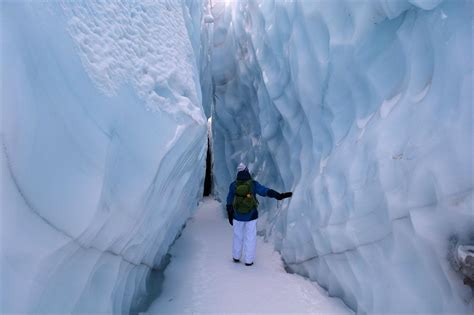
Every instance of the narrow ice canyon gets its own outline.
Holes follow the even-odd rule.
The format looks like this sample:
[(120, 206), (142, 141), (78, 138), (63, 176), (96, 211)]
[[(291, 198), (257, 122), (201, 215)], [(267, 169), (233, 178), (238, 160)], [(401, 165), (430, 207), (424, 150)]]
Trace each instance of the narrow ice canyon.
[(293, 191), (293, 198), (284, 202), (261, 199), (258, 234), (280, 254), (286, 270), (318, 284), (356, 313), (472, 313), (474, 309), (473, 98), (473, 2), (467, 0), (273, 1), (261, 0), (105, 1), (0, 1), (1, 137), (0, 313), (145, 313), (157, 297), (165, 295), (163, 271), (174, 263), (171, 247), (203, 198), (208, 143), (212, 159), (212, 197), (223, 203), (239, 162), (247, 163), (255, 178), (279, 191)]

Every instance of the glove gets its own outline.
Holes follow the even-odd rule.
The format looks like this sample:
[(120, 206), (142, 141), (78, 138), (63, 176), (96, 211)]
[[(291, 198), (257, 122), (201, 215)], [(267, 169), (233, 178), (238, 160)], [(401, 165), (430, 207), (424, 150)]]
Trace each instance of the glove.
[(233, 211), (234, 213), (233, 206), (231, 205), (226, 205), (227, 212), (228, 214), (228, 218), (230, 225), (233, 225)]
[(267, 196), (271, 198), (274, 198), (280, 200), (282, 199), (278, 199), (280, 196), (280, 194), (272, 189), (269, 189), (267, 192)]
[(270, 188), (267, 192), (267, 196), (275, 199), (280, 200), (291, 197), (292, 196), (292, 192), (279, 193), (271, 189)]

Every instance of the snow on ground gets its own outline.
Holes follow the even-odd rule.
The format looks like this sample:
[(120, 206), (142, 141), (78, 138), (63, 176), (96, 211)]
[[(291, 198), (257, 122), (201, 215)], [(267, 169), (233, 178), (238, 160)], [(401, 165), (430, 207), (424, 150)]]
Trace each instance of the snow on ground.
[(257, 257), (253, 266), (248, 267), (241, 263), (233, 263), (231, 253), (232, 229), (223, 215), (222, 205), (214, 200), (207, 198), (200, 205), (195, 216), (190, 219), (182, 235), (171, 248), (171, 262), (165, 271), (165, 277), (162, 293), (149, 309), (147, 313), (243, 313), (251, 312), (264, 313), (342, 313), (347, 314), (351, 312), (339, 299), (328, 297), (326, 292), (315, 284), (299, 276), (286, 273), (279, 254), (273, 250), (271, 245), (266, 243), (259, 237), (257, 241)]

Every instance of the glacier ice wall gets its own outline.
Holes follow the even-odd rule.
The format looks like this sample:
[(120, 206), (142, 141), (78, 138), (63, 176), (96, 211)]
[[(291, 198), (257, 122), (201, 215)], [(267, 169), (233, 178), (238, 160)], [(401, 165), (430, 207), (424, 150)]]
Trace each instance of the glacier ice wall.
[(207, 47), (201, 47), (202, 13), (201, 3), (164, 1), (57, 1), (45, 2), (23, 1), (1, 1), (1, 108), (2, 112), (1, 185), (1, 275), (0, 298), (1, 312), (81, 313), (100, 312), (126, 313), (140, 311), (147, 302), (146, 297), (156, 285), (149, 278), (157, 269), (179, 230), (195, 208), (202, 193), (207, 137), (207, 124), (202, 105), (201, 79), (210, 82), (205, 65)]
[(350, 307), (361, 313), (438, 312), (472, 312), (472, 292), (452, 270), (447, 259), (451, 239), (474, 242), (473, 172), (473, 33), (473, 3), (469, 1), (248, 1), (217, 3), (213, 9), (214, 25), (212, 71), (216, 94), (213, 114), (214, 162), (217, 195), (224, 200), (228, 185), (234, 178), (236, 165), (241, 161), (246, 162), (259, 181), (278, 190), (294, 190), (294, 197), (277, 206), (274, 201), (264, 201), (258, 229), (275, 242), (290, 270), (306, 276), (327, 288), (330, 294), (341, 297)]

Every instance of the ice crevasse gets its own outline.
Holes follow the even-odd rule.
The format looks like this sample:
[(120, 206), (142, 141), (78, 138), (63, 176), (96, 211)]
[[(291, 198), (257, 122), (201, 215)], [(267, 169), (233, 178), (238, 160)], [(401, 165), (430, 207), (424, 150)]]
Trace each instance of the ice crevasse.
[(473, 189), (472, 2), (459, 0), (363, 1), (96, 1), (92, 1), (1, 2), (1, 141), (0, 312), (97, 312), (134, 313), (147, 309), (150, 295), (160, 291), (160, 271), (166, 261), (166, 252), (202, 194), (207, 138), (207, 118), (212, 114), (212, 141), (215, 195), (223, 201), (238, 162), (247, 163), (258, 181), (280, 191), (294, 190), (294, 198), (277, 205), (273, 200), (262, 200), (258, 231), (280, 251), (289, 270), (316, 281), (359, 313), (435, 312), (464, 313), (472, 311), (472, 292), (450, 265), (449, 249), (458, 244), (474, 244)]
[(187, 218), (192, 214), (202, 193), (207, 137), (207, 122), (202, 105), (200, 76), (206, 64), (205, 47), (201, 47), (201, 17), (203, 10), (199, 2), (151, 1), (1, 1), (1, 104), (2, 109), (1, 188), (1, 277), (0, 298), (1, 312), (89, 313), (94, 312), (133, 313), (146, 310), (148, 294), (159, 291), (159, 272), (166, 252)]
[(235, 166), (241, 161), (247, 163), (258, 180), (280, 191), (294, 190), (293, 198), (278, 205), (273, 201), (264, 201), (259, 222), (259, 232), (275, 243), (290, 271), (309, 277), (327, 289), (330, 295), (341, 297), (349, 307), (361, 313), (407, 312), (440, 313), (473, 312), (472, 290), (463, 284), (463, 278), (450, 267), (450, 250), (459, 243), (473, 244), (474, 240), (473, 173), (473, 33), (473, 3), (469, 1), (240, 1), (213, 7), (214, 24), (212, 66), (216, 102), (213, 111), (214, 174), (218, 195), (224, 200), (229, 183), (235, 175)]

